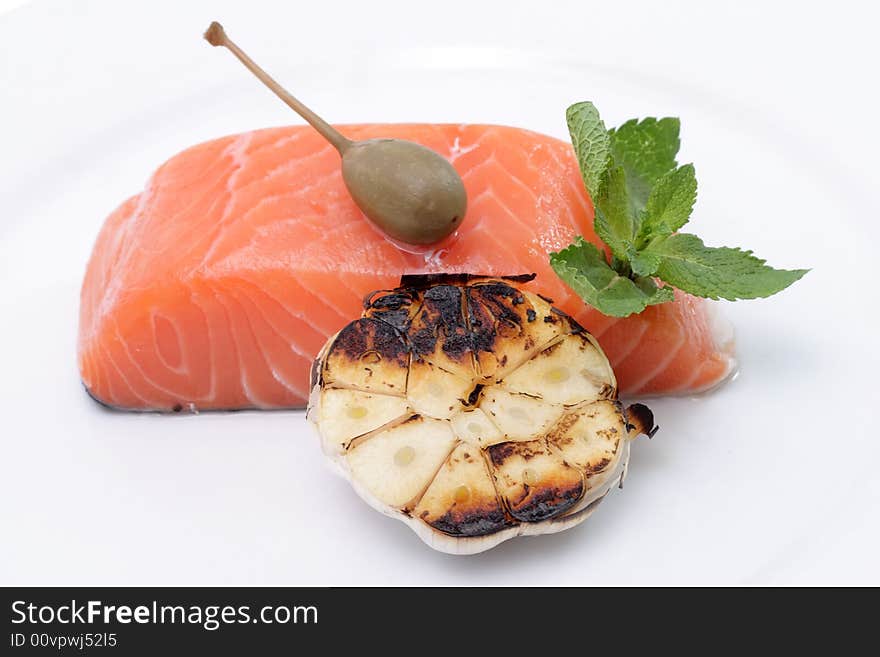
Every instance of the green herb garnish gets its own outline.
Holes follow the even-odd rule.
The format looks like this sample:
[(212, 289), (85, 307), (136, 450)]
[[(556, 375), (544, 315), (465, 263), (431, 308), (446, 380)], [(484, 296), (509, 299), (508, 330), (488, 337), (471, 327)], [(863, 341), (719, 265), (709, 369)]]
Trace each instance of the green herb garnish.
[[(550, 262), (557, 274), (589, 304), (608, 316), (622, 317), (643, 311), (647, 306), (674, 300), (672, 286), (699, 297), (734, 300), (766, 297), (781, 291), (803, 276), (808, 270), (776, 270), (748, 251), (725, 247), (708, 247), (695, 235), (677, 232), (688, 222), (698, 193), (694, 165), (677, 166), (676, 157), (679, 147), (679, 120), (674, 118), (630, 120), (616, 129), (607, 130), (592, 102), (581, 102), (568, 108), (566, 116), (571, 137), (584, 182), (595, 206), (594, 230), (612, 252), (610, 264), (603, 250), (580, 237), (563, 250), (550, 254)], [(668, 284), (658, 286), (656, 279)]]

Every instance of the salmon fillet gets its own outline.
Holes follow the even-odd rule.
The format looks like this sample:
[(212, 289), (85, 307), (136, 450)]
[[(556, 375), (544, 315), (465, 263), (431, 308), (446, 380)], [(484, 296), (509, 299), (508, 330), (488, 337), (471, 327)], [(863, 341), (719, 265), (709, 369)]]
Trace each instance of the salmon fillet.
[(313, 129), (304, 126), (265, 129), (203, 143), (174, 156), (157, 170), (142, 193), (127, 200), (106, 219), (89, 261), (81, 293), (78, 359), (83, 385), (96, 400), (114, 407), (136, 410), (303, 408), (308, 397), (310, 364), (327, 338), (361, 313), (364, 296), (373, 290), (396, 287), (403, 272), (454, 272), (499, 275), (538, 273), (528, 288), (551, 298), (595, 335), (614, 367), (622, 394), (637, 395), (696, 392), (722, 381), (733, 368), (732, 341), (718, 335), (708, 302), (685, 295), (626, 319), (609, 318), (586, 306), (552, 271), (546, 253), (566, 246), (577, 234), (598, 243), (592, 228), (593, 210), (569, 143), (525, 130), (496, 125), (344, 125), (341, 130), (350, 138), (398, 137), (418, 142), (448, 157), (463, 178), (468, 195), (468, 213), (457, 235), (426, 254), (405, 252), (388, 241), (365, 219), (348, 194), (341, 177), (339, 155)]

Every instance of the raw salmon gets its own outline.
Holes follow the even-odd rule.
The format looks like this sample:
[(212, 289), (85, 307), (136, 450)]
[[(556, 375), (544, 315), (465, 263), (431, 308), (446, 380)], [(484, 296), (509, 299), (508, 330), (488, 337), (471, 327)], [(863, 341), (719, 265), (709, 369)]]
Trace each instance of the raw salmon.
[(496, 275), (538, 273), (529, 288), (550, 298), (594, 334), (609, 357), (624, 395), (687, 393), (707, 389), (724, 379), (733, 368), (732, 341), (718, 332), (709, 303), (680, 293), (674, 302), (651, 307), (636, 317), (612, 319), (586, 306), (551, 270), (546, 253), (568, 245), (576, 234), (597, 242), (592, 229), (593, 210), (569, 143), (521, 129), (480, 125), (398, 125), (342, 126), (350, 138), (397, 137), (419, 142), (448, 157), (462, 176), (468, 193), (468, 213), (458, 233), (430, 253), (410, 253), (389, 242), (362, 216), (343, 184), (338, 153), (309, 127), (272, 128), (214, 140), (186, 150), (159, 167), (141, 194), (128, 199), (108, 218), (99, 235), (86, 271), (81, 297), (78, 357), (83, 384), (95, 399), (113, 407), (143, 410), (290, 408), (303, 407), (309, 394), (309, 366), (328, 337), (361, 313), (364, 296), (373, 290), (396, 287), (403, 272), (460, 272)]

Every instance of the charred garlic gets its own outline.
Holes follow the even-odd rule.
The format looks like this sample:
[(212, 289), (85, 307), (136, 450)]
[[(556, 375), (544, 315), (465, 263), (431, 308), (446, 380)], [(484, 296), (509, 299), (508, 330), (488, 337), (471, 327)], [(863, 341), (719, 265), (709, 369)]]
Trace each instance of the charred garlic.
[(637, 404), (625, 410), (617, 399), (616, 381), (608, 361), (594, 339), (573, 320), (540, 297), (516, 286), (532, 277), (494, 278), (460, 275), (404, 276), (398, 289), (375, 293), (365, 301), (365, 313), (330, 339), (314, 364), (308, 417), (317, 427), (325, 453), (338, 464), (361, 496), (374, 507), (409, 524), (423, 540), (436, 549), (458, 554), (480, 552), (514, 536), (555, 532), (581, 523), (625, 474), (631, 437), (653, 431), (653, 419), (648, 408)]

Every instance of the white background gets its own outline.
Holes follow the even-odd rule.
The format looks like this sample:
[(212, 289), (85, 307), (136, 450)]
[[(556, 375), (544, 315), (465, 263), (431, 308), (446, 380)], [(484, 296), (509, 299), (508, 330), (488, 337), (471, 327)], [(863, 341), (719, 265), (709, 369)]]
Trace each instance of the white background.
[[(695, 584), (880, 583), (880, 506), (876, 322), (878, 98), (877, 12), (870, 3), (579, 2), (310, 3), (208, 2), (0, 2), (0, 29), (0, 559), (0, 584)], [(110, 414), (89, 402), (78, 382), (75, 361), (77, 294), (86, 260), (101, 221), (120, 200), (137, 191), (158, 163), (189, 144), (227, 133), (297, 121), (228, 56), (200, 41), (200, 32), (215, 18), (276, 76), (333, 121), (427, 120), (511, 123), (563, 136), (562, 112), (567, 103), (591, 97), (611, 124), (648, 113), (683, 117), (683, 161), (695, 160), (701, 185), (694, 229), (710, 243), (748, 246), (780, 267), (813, 267), (808, 277), (775, 299), (724, 306), (737, 328), (741, 375), (709, 397), (652, 401), (663, 430), (654, 441), (636, 443), (626, 489), (610, 498), (584, 526), (557, 536), (515, 540), (477, 557), (457, 558), (430, 552), (403, 525), (374, 513), (325, 468), (316, 441), (298, 412), (170, 416)]]

